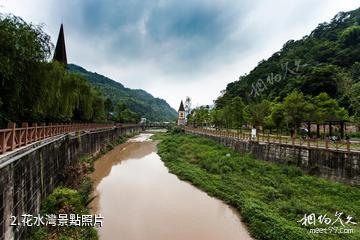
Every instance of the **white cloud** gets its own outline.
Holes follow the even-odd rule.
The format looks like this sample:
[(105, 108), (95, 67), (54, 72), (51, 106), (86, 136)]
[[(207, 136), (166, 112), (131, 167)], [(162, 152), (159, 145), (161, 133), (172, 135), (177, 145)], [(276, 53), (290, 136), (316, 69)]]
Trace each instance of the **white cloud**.
[(360, 7), (357, 0), (340, 1), (336, 0), (296, 0), (292, 1), (280, 0), (276, 1), (264, 0), (257, 1), (243, 0), (193, 1), (185, 0), (180, 3), (174, 0), (162, 1), (125, 0), (121, 1), (111, 0), (98, 1), (92, 0), (63, 1), (47, 0), (0, 0), (0, 12), (10, 12), (36, 24), (45, 23), (45, 31), (51, 35), (55, 43), (60, 23), (63, 18), (69, 61), (112, 78), (131, 88), (140, 88), (166, 100), (177, 110), (180, 100), (188, 95), (192, 97), (194, 104), (212, 104), (227, 83), (237, 80), (240, 75), (250, 71), (260, 60), (270, 57), (273, 52), (278, 51), (287, 40), (300, 38), (310, 33), (319, 23), (330, 20), (338, 11), (347, 11)]

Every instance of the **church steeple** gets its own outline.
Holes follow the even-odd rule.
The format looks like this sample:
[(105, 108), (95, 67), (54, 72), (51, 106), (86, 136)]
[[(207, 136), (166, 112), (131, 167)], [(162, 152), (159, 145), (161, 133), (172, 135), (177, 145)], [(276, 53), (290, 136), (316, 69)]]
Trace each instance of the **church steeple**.
[(178, 109), (179, 113), (181, 111), (185, 111), (184, 104), (183, 106), (183, 102), (182, 99), (179, 107), (179, 111)]
[(186, 123), (185, 114), (185, 110), (182, 99), (181, 101), (178, 112), (178, 120), (177, 124), (180, 125), (185, 125)]
[(64, 32), (63, 28), (63, 24), (62, 23), (60, 29), (56, 46), (54, 55), (53, 60), (57, 60), (57, 61), (62, 63), (66, 65), (64, 66), (67, 66), (67, 60), (65, 43)]

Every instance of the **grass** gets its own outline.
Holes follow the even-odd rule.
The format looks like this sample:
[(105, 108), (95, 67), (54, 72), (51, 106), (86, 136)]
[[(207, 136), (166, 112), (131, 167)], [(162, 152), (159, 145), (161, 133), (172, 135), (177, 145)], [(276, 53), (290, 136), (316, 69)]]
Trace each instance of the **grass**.
[(233, 150), (222, 146), (211, 140), (186, 134), (162, 133), (154, 136), (155, 139), (161, 140), (158, 146), (158, 152), (164, 162), (171, 172), (175, 174), (181, 179), (190, 182), (210, 195), (218, 198), (237, 209), (244, 221), (248, 225), (250, 233), (254, 238), (267, 240), (278, 239), (286, 240), (311, 239), (360, 239), (360, 223), (356, 225), (348, 224), (343, 228), (352, 228), (355, 233), (343, 234), (337, 233), (317, 234), (308, 232), (312, 228), (342, 227), (338, 222), (332, 225), (321, 224), (317, 221), (315, 226), (302, 226), (300, 221), (304, 216), (313, 213), (318, 217), (325, 214), (334, 221), (336, 211), (343, 212), (342, 219), (345, 224), (347, 215), (353, 217), (352, 221), (357, 223), (360, 219), (360, 187), (351, 186), (304, 174), (301, 170), (293, 166), (275, 164), (264, 161), (258, 160), (248, 155), (241, 155)]

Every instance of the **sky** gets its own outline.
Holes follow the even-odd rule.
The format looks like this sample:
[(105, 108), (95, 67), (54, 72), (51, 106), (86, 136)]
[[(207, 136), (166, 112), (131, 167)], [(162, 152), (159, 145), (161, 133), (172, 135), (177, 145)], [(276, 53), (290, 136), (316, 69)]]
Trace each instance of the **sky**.
[(191, 96), (193, 108), (200, 105), (212, 104), (229, 82), (235, 81), (242, 75), (251, 71), (261, 60), (269, 58), (274, 52), (279, 51), (285, 42), (291, 39), (299, 39), (308, 34), (320, 23), (330, 21), (339, 11), (348, 11), (360, 7), (359, 0), (244, 0), (95, 0), (0, 0), (0, 12), (13, 14), (22, 17), (25, 21), (43, 25), (43, 30), (50, 35), (55, 46), (60, 25), (64, 24), (65, 37), (68, 62), (77, 64), (89, 70), (109, 77), (130, 88), (143, 89), (155, 96), (165, 99), (173, 108), (177, 109), (181, 100), (187, 96)]

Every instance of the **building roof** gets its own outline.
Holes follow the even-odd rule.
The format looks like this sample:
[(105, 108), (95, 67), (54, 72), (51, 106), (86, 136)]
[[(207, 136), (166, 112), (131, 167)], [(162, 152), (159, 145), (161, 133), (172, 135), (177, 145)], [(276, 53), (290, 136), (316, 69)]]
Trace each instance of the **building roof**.
[(67, 67), (67, 60), (65, 43), (64, 34), (63, 25), (62, 23), (60, 29), (56, 46), (54, 55), (53, 60), (57, 60), (57, 61), (62, 63), (66, 65)]
[(182, 99), (180, 105), (178, 112), (179, 111), (185, 111)]

